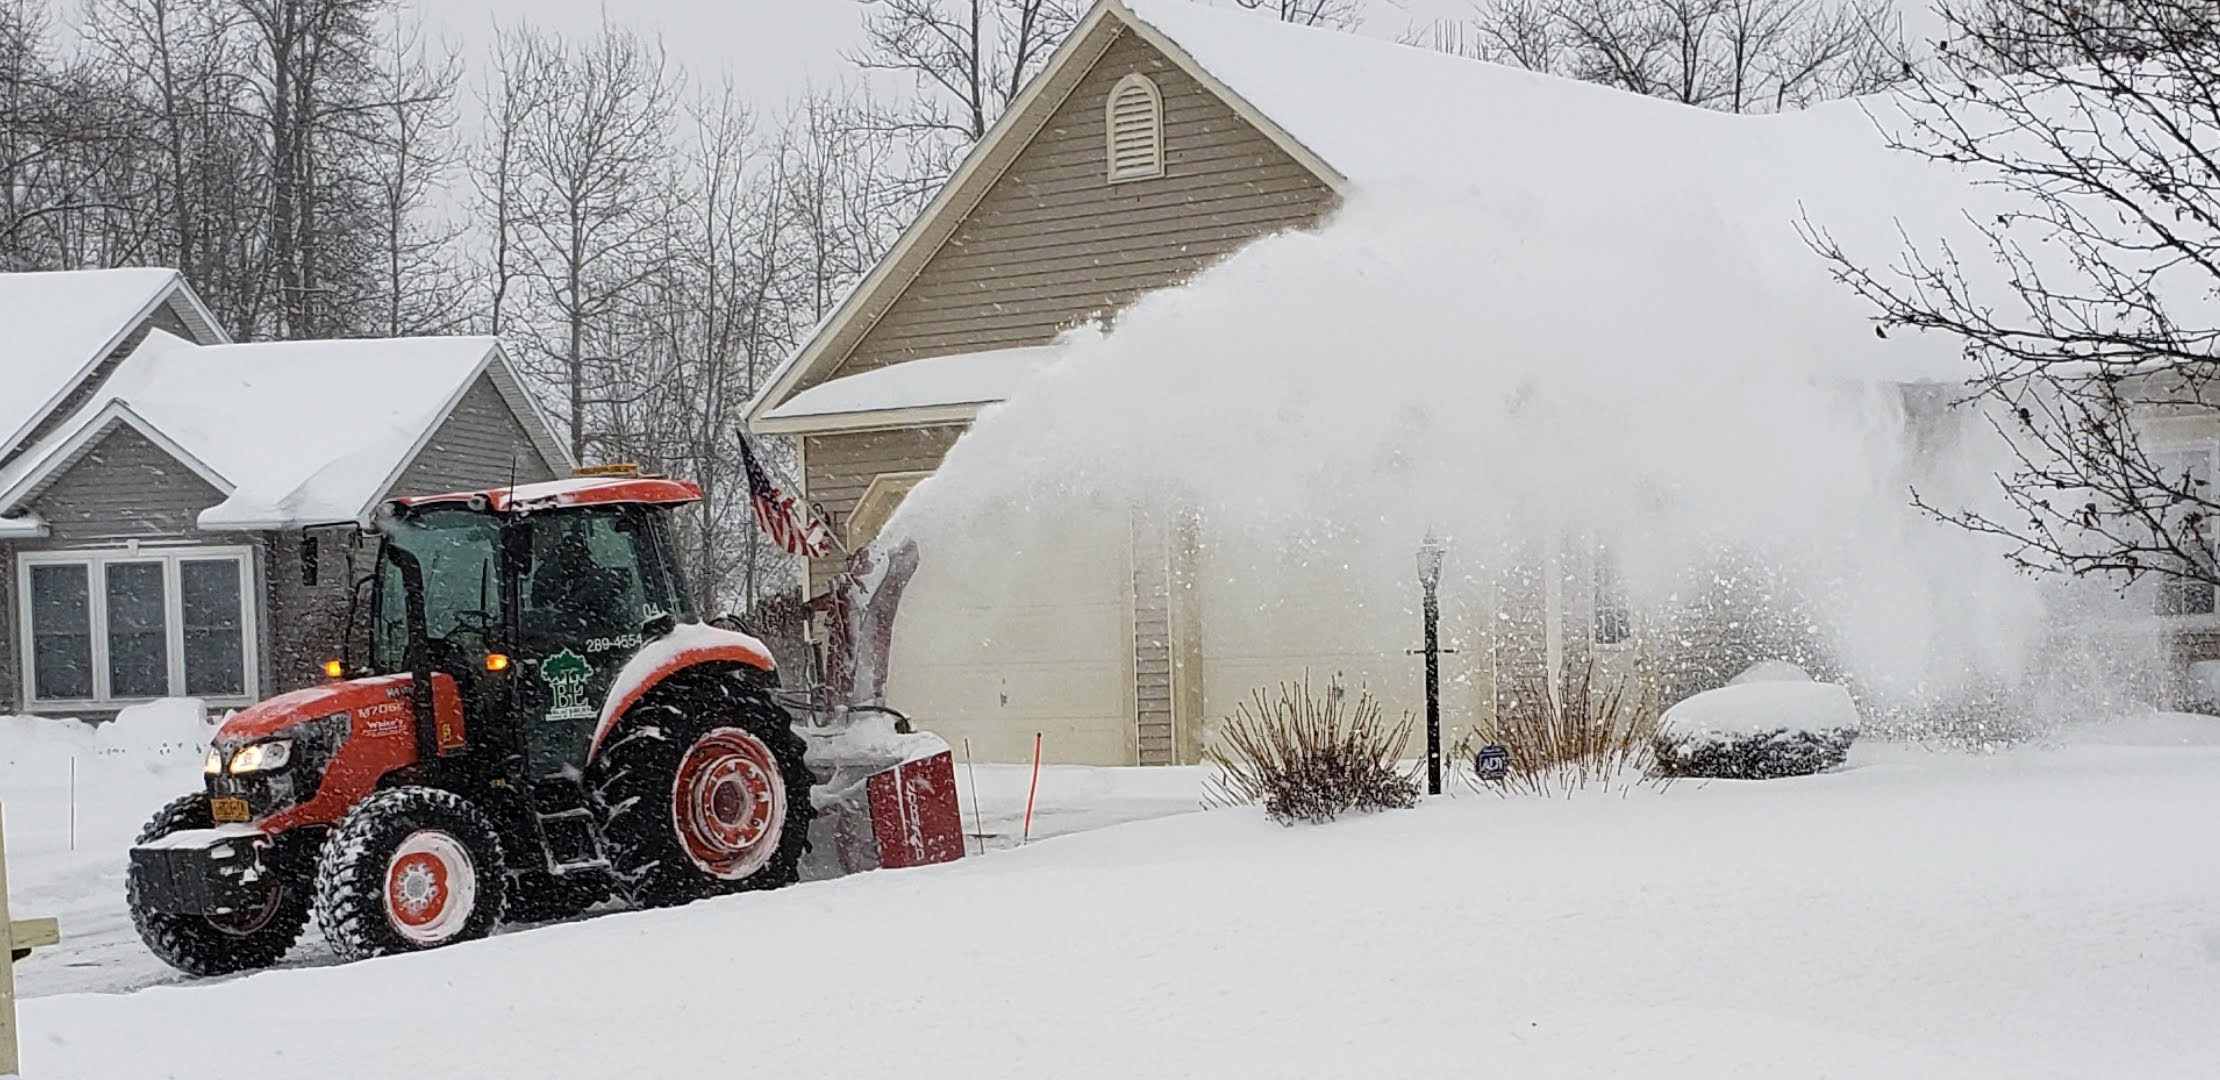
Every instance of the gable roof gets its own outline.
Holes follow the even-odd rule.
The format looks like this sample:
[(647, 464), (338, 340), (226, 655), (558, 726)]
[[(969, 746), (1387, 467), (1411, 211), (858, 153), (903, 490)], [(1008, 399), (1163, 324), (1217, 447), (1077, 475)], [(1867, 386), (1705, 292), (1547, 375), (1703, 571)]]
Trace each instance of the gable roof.
[(1796, 225), (1807, 216), (1849, 247), (1877, 241), (1894, 253), (1900, 221), (1939, 235), (1953, 230), (1969, 200), (1965, 182), (1918, 159), (1889, 151), (1860, 102), (1840, 102), (1799, 113), (1758, 116), (1730, 114), (1329, 29), (1301, 26), (1181, 0), (1100, 0), (889, 253), (766, 383), (749, 409), (749, 422), (767, 431), (801, 430), (794, 419), (777, 415), (804, 383), (833, 370), (959, 225), (1117, 35), (1135, 33), (1339, 194), (1370, 191), (1419, 196), (1471, 196), (1515, 206), (1637, 200), (1712, 214), (1739, 230), (1759, 271), (1810, 273), (1812, 256)]
[(117, 422), (130, 422), (227, 496), (200, 516), (199, 525), (208, 530), (261, 530), (360, 520), (390, 489), (481, 375), (490, 378), (544, 458), (566, 464), (569, 456), (492, 338), (435, 338), (292, 342), (198, 347), (159, 331), (138, 347), (76, 415), (0, 473), (0, 515), (18, 510), (59, 477), (81, 451)]
[(229, 338), (177, 270), (154, 268), (0, 274), (0, 380), (10, 391), (0, 395), (0, 458), (13, 451), (144, 322), (165, 307), (201, 344), (228, 343)]

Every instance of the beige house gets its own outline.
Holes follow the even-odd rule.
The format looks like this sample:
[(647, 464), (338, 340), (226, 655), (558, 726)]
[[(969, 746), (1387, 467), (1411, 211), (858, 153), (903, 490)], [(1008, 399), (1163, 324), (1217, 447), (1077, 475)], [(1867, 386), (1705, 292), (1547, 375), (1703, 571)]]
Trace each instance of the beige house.
[[(894, 248), (762, 391), (749, 413), (755, 431), (798, 438), (807, 497), (826, 509), (847, 545), (865, 544), (979, 415), (1050, 358), (1059, 333), (1116, 314), (1267, 234), (1319, 225), (1349, 193), (1423, 174), (1452, 184), (1472, 170), (1620, 168), (1642, 148), (1611, 144), (1672, 128), (1674, 146), (1702, 146), (1727, 123), (1761, 123), (1330, 31), (1290, 26), (1175, 0), (1100, 0)], [(1395, 710), (1422, 708), (1415, 583), (1409, 604), (1366, 604), (1345, 581), (1297, 567), (1269, 611), (1233, 595), (1175, 522), (1122, 522), (1010, 571), (1024, 578), (991, 604), (918, 576), (897, 625), (889, 699), (952, 740), (968, 737), (981, 760), (1023, 760), (1039, 732), (1052, 762), (1170, 765), (1198, 760), (1205, 724), (1227, 714), (1255, 688), (1310, 671), (1364, 681)], [(1586, 562), (1560, 552), (1546, 581), (1444, 598), (1445, 635), (1464, 646), (1444, 663), (1445, 717), (1453, 732), (1491, 713), (1517, 671), (1558, 670), (1591, 654), (1619, 667), (1637, 663), (1636, 630)], [(1482, 614), (1514, 606), (1547, 614), (1528, 636), (1504, 641)], [(1734, 649), (1722, 648), (1679, 674), (1688, 686), (1731, 675)], [(1735, 180), (1768, 184), (1774, 162), (1747, 160)], [(810, 570), (820, 589), (839, 564), (821, 559)]]

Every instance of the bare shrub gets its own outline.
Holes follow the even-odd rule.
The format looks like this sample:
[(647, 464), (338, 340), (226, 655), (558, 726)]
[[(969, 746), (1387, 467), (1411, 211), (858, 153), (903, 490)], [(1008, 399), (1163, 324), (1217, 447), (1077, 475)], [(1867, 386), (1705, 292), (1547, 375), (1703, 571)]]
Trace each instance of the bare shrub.
[(1261, 688), (1227, 720), (1216, 743), (1205, 750), (1206, 758), (1218, 768), (1206, 786), (1206, 800), (1220, 806), (1261, 804), (1269, 817), (1283, 824), (1328, 822), (1347, 812), (1415, 807), (1420, 791), (1413, 772), (1402, 767), (1403, 753), (1414, 724), (1407, 714), (1393, 726), (1385, 722), (1380, 702), (1361, 686), (1352, 697), (1336, 676), (1320, 693), (1314, 691), (1308, 674), (1298, 683), (1281, 683), (1276, 692)]
[(1660, 715), (1644, 677), (1600, 678), (1591, 665), (1564, 673), (1554, 694), (1545, 679), (1531, 677), (1517, 681), (1515, 693), (1500, 704), (1493, 728), (1483, 728), (1468, 735), (1456, 756), (1468, 763), (1483, 743), (1501, 744), (1509, 751), (1509, 769), (1503, 780), (1484, 783), (1472, 778), (1474, 785), (1503, 794), (1570, 795), (1580, 791), (1624, 789), (1649, 778), (1654, 761), (1652, 745)]

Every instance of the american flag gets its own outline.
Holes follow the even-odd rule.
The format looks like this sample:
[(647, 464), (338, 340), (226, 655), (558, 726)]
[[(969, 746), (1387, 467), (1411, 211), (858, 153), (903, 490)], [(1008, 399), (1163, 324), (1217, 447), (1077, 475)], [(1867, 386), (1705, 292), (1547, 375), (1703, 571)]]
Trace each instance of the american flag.
[(831, 538), (823, 523), (810, 516), (797, 500), (772, 481), (756, 455), (750, 438), (744, 430), (739, 437), (755, 520), (772, 541), (788, 553), (813, 557), (823, 557), (831, 551)]

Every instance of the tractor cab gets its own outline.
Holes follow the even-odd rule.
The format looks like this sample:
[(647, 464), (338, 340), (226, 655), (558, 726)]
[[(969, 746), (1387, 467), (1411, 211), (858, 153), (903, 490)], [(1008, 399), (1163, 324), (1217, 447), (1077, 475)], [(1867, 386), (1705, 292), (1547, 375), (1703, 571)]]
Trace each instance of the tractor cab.
[(582, 768), (613, 678), (646, 641), (697, 620), (678, 569), (668, 510), (699, 498), (693, 486), (666, 479), (599, 476), (486, 493), (394, 500), (374, 524), (380, 541), (368, 611), (367, 656), (359, 667), (343, 661), (346, 675), (374, 677), (423, 671), (455, 680), (466, 738), (447, 751), (520, 754), (519, 779), (540, 778)]

